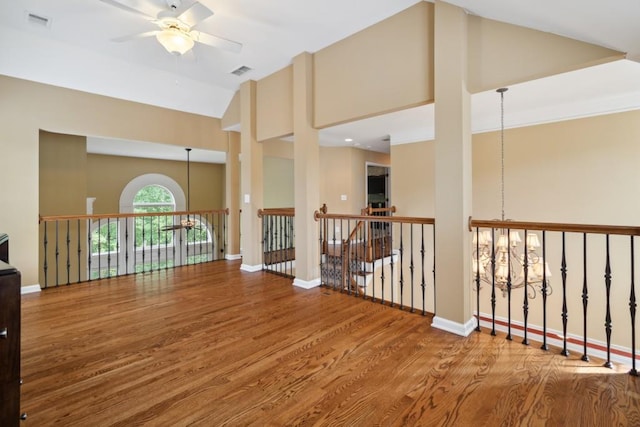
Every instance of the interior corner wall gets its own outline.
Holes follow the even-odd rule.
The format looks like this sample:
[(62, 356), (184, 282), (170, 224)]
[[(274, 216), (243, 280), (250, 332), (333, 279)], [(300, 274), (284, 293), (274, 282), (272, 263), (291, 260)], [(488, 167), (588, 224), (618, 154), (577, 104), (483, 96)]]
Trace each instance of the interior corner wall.
[(221, 129), (226, 130), (239, 129), (240, 123), (240, 94), (238, 90), (234, 95), (227, 108), (221, 120)]
[[(320, 189), (321, 202), (326, 204), (330, 213), (355, 214), (360, 214), (360, 210), (366, 206), (365, 184), (366, 180), (366, 163), (370, 162), (385, 165), (390, 165), (390, 155), (383, 153), (378, 153), (350, 147), (320, 147), (320, 166), (321, 170)], [(342, 196), (346, 196), (346, 200), (342, 200)]]
[(258, 141), (265, 141), (269, 139), (282, 137), (293, 134), (293, 66), (288, 66), (258, 81), (256, 86), (256, 136)]
[(420, 2), (410, 8), (321, 50), (314, 54), (314, 126), (320, 128), (432, 102), (434, 98), (433, 87), (433, 33), (434, 5), (428, 2)]
[(220, 120), (208, 117), (174, 111), (142, 104), (27, 81), (0, 75), (0, 156), (3, 161), (3, 178), (0, 182), (0, 193), (6, 201), (0, 211), (0, 231), (9, 235), (10, 243), (10, 261), (22, 274), (23, 286), (38, 284), (38, 257), (34, 255), (39, 253), (38, 225), (39, 205), (39, 130), (74, 135), (94, 136), (155, 142), (222, 151), (227, 149), (227, 136), (221, 129)]

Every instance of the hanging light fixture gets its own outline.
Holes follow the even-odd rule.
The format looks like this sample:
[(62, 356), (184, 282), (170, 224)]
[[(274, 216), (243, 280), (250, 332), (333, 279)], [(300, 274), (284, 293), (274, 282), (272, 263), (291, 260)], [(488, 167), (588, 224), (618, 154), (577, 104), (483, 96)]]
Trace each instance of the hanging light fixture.
[(189, 31), (189, 28), (185, 26), (180, 21), (164, 19), (162, 27), (163, 27), (161, 31), (157, 32), (156, 37), (159, 43), (170, 53), (178, 55), (182, 55), (194, 47), (194, 40)]
[[(552, 291), (549, 281), (551, 274), (549, 267), (542, 257), (538, 253), (540, 242), (538, 235), (532, 232), (527, 233), (525, 242), (523, 242), (519, 232), (506, 229), (500, 229), (494, 246), (495, 231), (486, 230), (473, 233), (473, 275), (488, 284), (494, 285), (501, 290), (504, 297), (512, 289), (527, 287), (530, 298), (535, 298), (537, 289), (550, 295)], [(508, 88), (500, 88), (496, 90), (500, 95), (501, 105), (501, 128), (500, 132), (501, 152), (501, 220), (505, 222), (505, 168), (504, 125), (504, 95)], [(493, 259), (496, 265), (491, 265)]]

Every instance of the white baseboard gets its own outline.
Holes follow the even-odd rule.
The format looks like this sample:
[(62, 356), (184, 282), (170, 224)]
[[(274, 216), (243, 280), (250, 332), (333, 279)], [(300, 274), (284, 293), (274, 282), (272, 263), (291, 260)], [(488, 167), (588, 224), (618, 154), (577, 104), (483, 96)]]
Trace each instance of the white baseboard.
[(314, 279), (310, 281), (306, 281), (298, 278), (295, 278), (293, 284), (294, 286), (305, 289), (310, 289), (321, 286), (321, 282), (320, 278)]
[[(624, 365), (632, 365), (632, 352), (631, 348), (613, 344), (610, 347), (610, 358), (612, 362), (618, 363)], [(605, 360), (607, 359), (606, 346), (606, 342), (587, 337), (587, 347), (588, 355)], [(583, 336), (567, 333), (567, 349), (572, 354), (576, 354), (581, 355), (584, 350)], [(547, 338), (547, 344), (562, 349), (564, 343), (562, 331), (547, 328), (546, 334)], [(527, 338), (542, 344), (543, 338), (542, 326), (528, 323), (527, 328)], [(524, 322), (512, 320), (511, 335), (517, 337), (524, 337)], [(501, 332), (508, 333), (508, 320), (502, 317), (496, 316), (496, 321), (495, 330)], [(480, 317), (480, 326), (489, 329), (492, 329), (491, 314), (481, 312)], [(640, 355), (636, 354), (636, 360), (640, 362)]]
[(255, 272), (262, 271), (263, 267), (262, 265), (255, 265), (241, 264), (240, 269), (241, 271), (250, 272)]
[(28, 294), (41, 292), (41, 288), (39, 284), (37, 284), (33, 285), (25, 286), (21, 287), (21, 294), (23, 295)]
[(471, 334), (471, 333), (475, 328), (477, 324), (476, 318), (473, 317), (463, 324), (446, 319), (442, 318), (443, 317), (434, 316), (433, 321), (431, 326), (435, 328), (461, 336), (465, 337)]
[(226, 260), (237, 260), (242, 259), (242, 255), (240, 254), (226, 254), (225, 257)]

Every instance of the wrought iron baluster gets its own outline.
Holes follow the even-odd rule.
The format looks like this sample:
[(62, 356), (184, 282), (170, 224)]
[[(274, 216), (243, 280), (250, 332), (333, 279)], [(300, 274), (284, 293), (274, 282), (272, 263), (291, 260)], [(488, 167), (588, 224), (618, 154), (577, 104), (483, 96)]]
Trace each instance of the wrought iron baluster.
[(56, 278), (55, 282), (57, 288), (59, 285), (59, 223), (56, 219), (55, 226), (55, 242), (56, 240), (55, 249), (55, 270)]
[(91, 221), (89, 219), (86, 224), (87, 228), (87, 239), (88, 249), (87, 254), (88, 276), (88, 281), (92, 281), (92, 255), (93, 251), (92, 242)]
[(47, 251), (48, 247), (47, 221), (45, 221), (44, 224), (44, 241), (43, 239), (44, 255), (43, 265), (44, 275), (44, 289), (48, 288), (48, 255)]
[(546, 265), (546, 231), (542, 230), (542, 253), (543, 277), (542, 288), (541, 292), (543, 301), (543, 342), (540, 349), (548, 350), (547, 339), (547, 288)]
[(588, 297), (588, 290), (587, 267), (587, 233), (583, 233), (583, 281), (582, 294), (583, 316), (583, 354), (581, 358), (584, 361), (589, 362), (589, 357), (587, 351), (587, 319)]
[(146, 241), (145, 236), (145, 225), (146, 227), (145, 221), (145, 217), (141, 217), (140, 219), (142, 223), (142, 246), (141, 244), (142, 252), (142, 272), (145, 272), (146, 266), (145, 257), (146, 259), (145, 246)]
[(565, 232), (562, 232), (562, 255), (561, 266), (562, 286), (563, 290), (562, 307), (563, 340), (563, 349), (561, 352), (562, 355), (567, 356), (569, 355), (569, 351), (567, 349), (567, 330), (568, 318), (567, 299), (566, 295), (567, 283), (567, 270), (566, 255)]
[(507, 285), (508, 303), (508, 333), (506, 339), (508, 340), (512, 340), (511, 329), (511, 293), (512, 289), (511, 262), (511, 234), (510, 229), (507, 229), (507, 264), (507, 280), (506, 287)]
[(421, 251), (420, 249), (421, 257), (421, 273), (422, 277), (421, 281), (422, 297), (422, 315), (426, 315), (426, 284), (424, 271), (425, 269), (425, 255), (424, 232), (424, 224), (420, 224), (421, 230)]
[(476, 275), (475, 279), (476, 283), (476, 309), (477, 325), (475, 330), (478, 332), (481, 332), (480, 323), (480, 251), (479, 247), (480, 239), (480, 234), (479, 227), (476, 227), (476, 254), (475, 258), (476, 264)]
[(492, 328), (491, 335), (496, 337), (496, 327), (495, 329), (496, 321), (496, 289), (495, 276), (496, 270), (495, 245), (492, 243), (495, 242), (495, 228), (491, 229), (492, 242), (491, 247), (491, 275), (492, 279), (491, 290), (491, 296), (492, 318)]
[(399, 230), (400, 236), (399, 253), (400, 261), (399, 265), (400, 277), (399, 281), (400, 289), (400, 309), (404, 309), (404, 273), (403, 275), (404, 269), (404, 251), (403, 236), (404, 232), (403, 227), (404, 223), (400, 223), (400, 232)]
[(610, 259), (609, 233), (606, 236), (606, 259), (605, 276), (606, 298), (606, 307), (605, 328), (607, 343), (607, 359), (603, 366), (609, 368), (613, 367), (610, 356), (611, 350), (611, 343), (612, 323), (610, 301), (610, 295), (612, 279)]
[(107, 277), (111, 277), (111, 253), (110, 249), (111, 239), (111, 223), (110, 218), (107, 218), (107, 245), (106, 249), (107, 253)]
[[(524, 283), (523, 292), (524, 296), (523, 307), (524, 331), (524, 337), (522, 343), (525, 345), (529, 345), (528, 336), (528, 313), (529, 309), (528, 294), (528, 253), (527, 234), (528, 232), (525, 228), (523, 232), (525, 237), (524, 242), (523, 267), (523, 275)], [(544, 263), (543, 266), (544, 269)]]
[(391, 299), (391, 307), (394, 307), (394, 290), (395, 282), (394, 277), (395, 279), (394, 272), (394, 264), (393, 241), (393, 223), (388, 222), (384, 223), (389, 227), (390, 232), (389, 233), (389, 241), (387, 242), (389, 247), (390, 265), (390, 269), (391, 281), (390, 285)]
[(638, 376), (638, 372), (636, 368), (636, 321), (635, 323), (636, 315), (636, 308), (637, 308), (635, 292), (635, 263), (634, 236), (630, 236), (630, 244), (631, 252), (630, 250), (631, 266), (631, 277), (630, 292), (629, 303), (631, 322), (631, 331), (632, 343), (631, 347), (632, 351), (632, 367), (629, 373), (634, 376)]
[(414, 301), (414, 267), (415, 269), (414, 260), (414, 246), (413, 242), (414, 238), (413, 231), (413, 223), (411, 223), (410, 226), (410, 267), (411, 295), (411, 307), (410, 312), (415, 312)]
[[(385, 301), (385, 274), (384, 261), (386, 253), (385, 252), (385, 233), (384, 229), (385, 223), (378, 222), (379, 230), (379, 237), (378, 239), (380, 247), (379, 246), (380, 252), (379, 251), (380, 256), (381, 272), (381, 297), (380, 301), (383, 305)], [(377, 260), (376, 260), (374, 256), (374, 265)]]
[[(82, 254), (81, 243), (81, 228), (80, 221), (78, 218), (77, 223), (77, 254), (78, 282), (82, 282), (81, 269), (81, 258)], [(45, 251), (45, 255), (46, 257), (46, 253)]]
[[(129, 263), (129, 243), (128, 245), (129, 239), (129, 229), (128, 225), (130, 220), (130, 218), (126, 218), (124, 224), (125, 222), (125, 274), (129, 275), (129, 269), (128, 271)], [(134, 243), (134, 255), (135, 253), (135, 241)], [(133, 226), (133, 220), (132, 222), (131, 220), (132, 224)]]
[(71, 267), (70, 254), (70, 245), (71, 241), (70, 236), (70, 220), (66, 220), (66, 261), (67, 285), (70, 285), (70, 271)]

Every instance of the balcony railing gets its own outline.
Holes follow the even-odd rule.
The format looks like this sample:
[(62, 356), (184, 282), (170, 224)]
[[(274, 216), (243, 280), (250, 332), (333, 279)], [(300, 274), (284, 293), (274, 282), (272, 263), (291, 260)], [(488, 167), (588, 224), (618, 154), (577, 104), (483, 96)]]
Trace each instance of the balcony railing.
[(295, 278), (295, 212), (294, 208), (271, 208), (269, 209), (259, 209), (258, 215), (262, 222), (263, 270), (287, 277)]
[(40, 254), (40, 286), (45, 288), (135, 273), (156, 271), (182, 265), (201, 263), (225, 258), (227, 246), (227, 220), (228, 210), (203, 210), (188, 212), (164, 212), (121, 214), (48, 216), (40, 218), (40, 237), (42, 244)]
[(522, 336), (524, 344), (529, 344), (529, 337), (533, 335), (540, 339), (542, 349), (547, 350), (549, 341), (562, 348), (561, 354), (568, 355), (570, 350), (581, 352), (581, 359), (588, 362), (590, 353), (606, 359), (605, 366), (612, 367), (612, 359), (631, 365), (630, 373), (637, 376), (636, 321), (637, 302), (635, 284), (637, 257), (635, 237), (640, 235), (640, 227), (501, 221), (470, 220), (470, 230), (473, 234), (473, 264), (476, 313), (478, 321), (477, 330), (481, 331), (481, 325), (488, 327), (494, 336), (498, 328), (506, 332), (506, 338), (512, 340), (514, 334)]
[(320, 224), (320, 271), (322, 285), (366, 299), (411, 311), (419, 311), (423, 314), (435, 312), (435, 279), (434, 222), (433, 218), (379, 216), (380, 212), (365, 212), (361, 215), (329, 214), (324, 206), (323, 211), (315, 212), (315, 218)]

